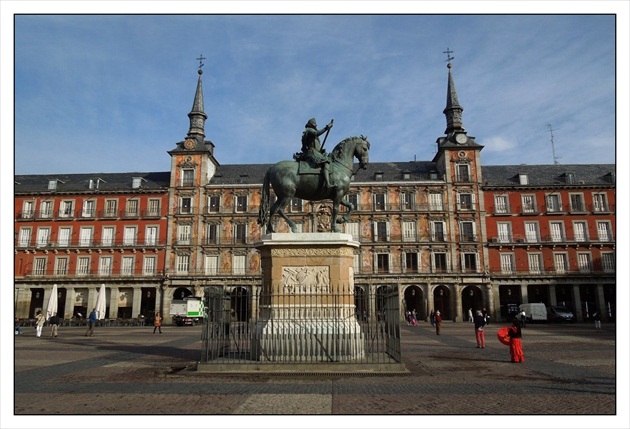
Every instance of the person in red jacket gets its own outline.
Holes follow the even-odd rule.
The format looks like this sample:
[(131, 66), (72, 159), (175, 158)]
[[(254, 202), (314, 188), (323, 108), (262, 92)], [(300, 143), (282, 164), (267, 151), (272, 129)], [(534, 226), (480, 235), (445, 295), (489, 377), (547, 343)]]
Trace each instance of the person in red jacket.
[(437, 310), (435, 314), (435, 320), (436, 334), (439, 335), (440, 335), (442, 319), (441, 314), (439, 310)]
[(508, 335), (510, 339), (510, 350), (511, 362), (516, 363), (524, 362), (524, 357), (522, 348), (521, 337), (522, 339), (521, 326), (520, 321), (515, 318), (508, 332)]

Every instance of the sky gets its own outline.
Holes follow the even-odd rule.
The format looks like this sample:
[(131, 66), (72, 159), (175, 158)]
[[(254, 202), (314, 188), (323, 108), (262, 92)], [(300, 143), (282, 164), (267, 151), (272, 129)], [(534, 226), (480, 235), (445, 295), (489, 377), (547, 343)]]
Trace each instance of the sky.
[(373, 15), (88, 15), (19, 15), (15, 17), (15, 100), (14, 165), (16, 174), (169, 171), (169, 152), (186, 134), (202, 54), (206, 139), (214, 142), (216, 159), (222, 164), (275, 163), (300, 150), (300, 137), (308, 118), (315, 117), (320, 127), (335, 119), (326, 145), (330, 148), (348, 136), (366, 135), (371, 143), (371, 162), (431, 160), (436, 152), (436, 139), (444, 135), (447, 79), (447, 48), (452, 51), (452, 70), (467, 132), (482, 146), (483, 165), (616, 163), (615, 80), (615, 15), (423, 15), (419, 14)]

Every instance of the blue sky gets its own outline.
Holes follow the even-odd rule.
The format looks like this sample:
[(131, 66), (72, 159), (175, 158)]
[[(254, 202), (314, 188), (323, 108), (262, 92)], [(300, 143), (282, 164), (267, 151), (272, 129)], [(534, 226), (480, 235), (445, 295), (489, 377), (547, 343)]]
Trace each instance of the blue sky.
[(453, 71), (466, 130), (483, 146), (483, 164), (553, 164), (550, 129), (551, 123), (558, 163), (615, 163), (615, 19), (613, 15), (302, 15), (23, 15), (15, 17), (15, 174), (147, 171), (168, 171), (171, 165), (167, 152), (186, 136), (197, 76), (198, 56), (204, 54), (203, 79), (207, 138), (215, 144), (215, 156), (221, 164), (270, 163), (289, 158), (300, 148), (300, 135), (308, 118), (315, 117), (321, 127), (332, 118), (336, 121), (326, 146), (332, 146), (348, 136), (364, 134), (372, 141), (371, 162), (432, 160), (436, 139), (444, 134), (447, 73), (445, 49), (453, 50)]

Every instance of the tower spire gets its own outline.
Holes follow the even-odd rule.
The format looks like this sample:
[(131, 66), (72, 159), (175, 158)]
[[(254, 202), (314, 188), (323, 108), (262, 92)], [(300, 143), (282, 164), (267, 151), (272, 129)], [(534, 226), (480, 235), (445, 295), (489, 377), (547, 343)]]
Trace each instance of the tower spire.
[(446, 51), (448, 64), (447, 65), (449, 72), (448, 76), (447, 95), (446, 106), (443, 112), (446, 115), (447, 127), (444, 134), (450, 134), (456, 131), (465, 131), (462, 121), (462, 113), (464, 109), (460, 106), (457, 95), (452, 73), (452, 65), (451, 60), (455, 59), (450, 55), (454, 52), (448, 49)]
[(203, 72), (201, 69), (203, 66), (202, 60), (205, 59), (202, 55), (197, 59), (200, 63), (198, 73), (199, 77), (198, 78), (197, 86), (191, 111), (188, 115), (190, 122), (190, 127), (187, 136), (197, 139), (202, 144), (205, 137), (204, 127), (207, 116), (204, 111), (202, 83), (202, 76)]

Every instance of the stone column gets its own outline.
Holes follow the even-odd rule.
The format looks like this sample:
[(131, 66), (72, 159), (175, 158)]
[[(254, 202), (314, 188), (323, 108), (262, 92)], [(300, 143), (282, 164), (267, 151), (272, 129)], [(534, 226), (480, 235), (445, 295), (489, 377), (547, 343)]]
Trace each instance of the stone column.
[(119, 291), (120, 290), (116, 287), (111, 287), (110, 290), (109, 316), (110, 319), (116, 319), (118, 316)]
[(66, 287), (65, 310), (63, 317), (65, 319), (69, 319), (73, 317), (74, 310), (75, 292), (74, 288), (72, 287)]
[(575, 307), (575, 313), (577, 322), (578, 321), (582, 321), (584, 316), (583, 313), (581, 303), (580, 293), (580, 289), (579, 285), (573, 285), (572, 290), (572, 296)]
[(520, 285), (521, 295), (521, 304), (525, 303), (529, 303), (528, 292), (527, 284), (522, 284)]
[(455, 322), (459, 322), (463, 321), (462, 310), (462, 299), (461, 294), (463, 290), (463, 286), (453, 285), (453, 299), (452, 301), (454, 308), (453, 316), (454, 314), (453, 321)]
[(553, 306), (557, 305), (557, 299), (555, 286), (554, 284), (550, 284), (548, 288), (549, 300), (551, 306)]
[(141, 307), (141, 303), (142, 293), (141, 287), (134, 287), (133, 290), (132, 312), (131, 316), (132, 318), (136, 318), (139, 316)]

